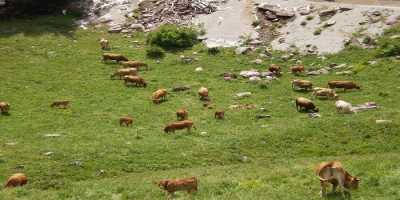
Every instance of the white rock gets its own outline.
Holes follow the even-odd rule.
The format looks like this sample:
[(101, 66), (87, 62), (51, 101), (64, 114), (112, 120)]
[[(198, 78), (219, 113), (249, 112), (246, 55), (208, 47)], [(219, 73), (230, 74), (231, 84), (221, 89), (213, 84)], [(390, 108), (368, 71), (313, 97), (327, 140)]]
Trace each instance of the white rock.
[(237, 93), (235, 96), (239, 98), (248, 97), (249, 97), (253, 94), (250, 92), (240, 92), (242, 93)]
[(202, 67), (198, 67), (194, 70), (197, 72), (202, 72), (203, 70), (203, 68)]

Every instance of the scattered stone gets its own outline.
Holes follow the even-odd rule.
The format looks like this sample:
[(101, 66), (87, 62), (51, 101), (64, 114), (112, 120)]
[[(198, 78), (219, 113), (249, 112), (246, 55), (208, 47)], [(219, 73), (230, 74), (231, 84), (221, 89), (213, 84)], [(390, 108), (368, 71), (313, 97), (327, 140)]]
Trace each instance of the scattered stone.
[(237, 104), (233, 105), (231, 105), (230, 104), (229, 109), (235, 110), (240, 109), (253, 109), (257, 107), (256, 105), (252, 104), (242, 104), (236, 105)]
[(240, 160), (242, 162), (248, 162), (249, 160), (250, 159), (246, 156), (242, 156)]
[(262, 41), (256, 39), (251, 41), (250, 40), (249, 45), (255, 46), (263, 44), (262, 43)]
[(390, 16), (386, 19), (385, 24), (388, 25), (393, 25), (395, 24), (399, 21), (400, 15), (393, 15), (391, 16)]
[(58, 134), (46, 134), (43, 136), (53, 138), (57, 137), (60, 137), (62, 135)]
[(259, 72), (255, 70), (251, 70), (247, 71), (242, 71), (240, 72), (240, 76), (247, 78), (255, 76), (260, 76), (260, 72)]
[(79, 160), (76, 160), (72, 162), (71, 165), (79, 167), (83, 167), (83, 162)]
[(376, 124), (388, 124), (392, 123), (392, 120), (376, 120)]
[(249, 82), (254, 84), (259, 83), (262, 79), (261, 78), (257, 76), (254, 76), (249, 78)]
[(398, 35), (394, 35), (389, 38), (391, 39), (400, 39), (400, 34)]
[(320, 114), (316, 113), (308, 113), (309, 118), (319, 118), (322, 116)]
[(201, 136), (207, 136), (208, 134), (208, 133), (203, 131), (203, 132), (200, 133)]
[(378, 62), (374, 60), (372, 61), (368, 61), (368, 64), (371, 65), (376, 65)]
[(256, 114), (256, 119), (260, 119), (271, 118), (271, 115), (262, 114), (258, 114), (257, 116)]
[(194, 70), (197, 72), (202, 72), (203, 70), (203, 68), (202, 67), (198, 67)]
[(322, 10), (319, 12), (319, 16), (322, 17), (334, 16), (337, 12), (337, 9), (335, 8), (330, 8), (328, 9)]
[(263, 63), (264, 62), (260, 59), (256, 59), (252, 61), (250, 61), (250, 63), (259, 65)]
[(330, 20), (326, 22), (323, 26), (325, 27), (329, 27), (334, 25), (335, 23), (336, 25), (336, 21), (334, 20)]
[(54, 154), (54, 152), (47, 152), (42, 155), (49, 156), (50, 156)]
[(345, 63), (338, 65), (337, 65), (333, 63), (332, 65), (331, 63), (330, 67), (333, 69), (340, 69), (348, 67), (347, 66), (347, 64)]
[(300, 15), (309, 15), (312, 11), (312, 10), (310, 5), (306, 5), (308, 6), (305, 6), (298, 8), (298, 11)]
[(120, 25), (117, 25), (110, 27), (108, 30), (109, 33), (120, 33), (122, 31), (122, 27)]
[(265, 54), (261, 53), (259, 55), (260, 58), (264, 58), (269, 57)]
[(18, 143), (14, 142), (7, 142), (9, 143), (5, 143), (5, 145), (10, 146), (14, 146)]
[(141, 24), (133, 24), (129, 27), (132, 28), (130, 29), (141, 32), (145, 31), (145, 27)]
[(340, 6), (338, 10), (341, 12), (345, 12), (353, 10), (354, 9), (350, 7)]
[(236, 47), (235, 53), (238, 55), (244, 54), (248, 53), (251, 49), (250, 47), (238, 47), (237, 49)]
[(348, 70), (344, 71), (334, 73), (337, 75), (351, 75), (355, 72)]
[(236, 97), (239, 98), (249, 97), (253, 94), (250, 92), (243, 92), (235, 94)]

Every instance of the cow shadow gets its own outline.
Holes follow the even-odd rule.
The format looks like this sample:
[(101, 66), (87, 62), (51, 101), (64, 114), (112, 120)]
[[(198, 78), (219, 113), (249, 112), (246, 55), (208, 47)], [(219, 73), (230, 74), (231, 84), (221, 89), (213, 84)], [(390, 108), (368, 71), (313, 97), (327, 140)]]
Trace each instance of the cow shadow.
[(340, 192), (329, 192), (331, 193), (327, 193), (327, 195), (325, 199), (330, 200), (350, 200), (351, 198), (351, 194), (348, 192), (343, 193), (345, 194), (345, 196), (344, 198)]

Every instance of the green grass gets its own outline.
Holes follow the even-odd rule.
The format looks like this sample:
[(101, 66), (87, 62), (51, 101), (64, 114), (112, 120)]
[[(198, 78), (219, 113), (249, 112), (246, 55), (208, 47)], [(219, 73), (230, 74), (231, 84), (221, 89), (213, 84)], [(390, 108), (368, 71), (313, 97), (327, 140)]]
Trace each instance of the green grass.
[[(190, 197), (183, 193), (176, 195), (181, 199), (319, 199), (319, 183), (313, 172), (314, 166), (320, 161), (341, 160), (349, 171), (362, 179), (360, 189), (352, 193), (353, 199), (400, 199), (399, 134), (399, 122), (400, 76), (399, 61), (389, 58), (376, 58), (376, 50), (347, 49), (324, 60), (314, 56), (298, 57), (307, 66), (324, 66), (332, 62), (353, 65), (357, 73), (351, 76), (328, 75), (315, 77), (304, 77), (318, 86), (326, 86), (330, 79), (353, 79), (362, 86), (362, 90), (338, 94), (342, 99), (357, 104), (374, 100), (382, 107), (378, 110), (351, 115), (340, 115), (336, 113), (333, 101), (314, 100), (321, 111), (322, 118), (310, 119), (306, 114), (296, 112), (293, 99), (299, 96), (311, 97), (309, 93), (299, 93), (291, 90), (290, 80), (299, 78), (285, 72), (281, 79), (273, 82), (269, 89), (262, 89), (243, 80), (226, 82), (218, 75), (226, 71), (237, 72), (250, 68), (266, 69), (270, 63), (280, 64), (286, 72), (295, 62), (279, 60), (279, 52), (261, 66), (249, 64), (257, 55), (235, 56), (233, 49), (224, 49), (215, 56), (208, 55), (207, 49), (200, 45), (184, 52), (167, 54), (160, 64), (146, 58), (145, 36), (139, 34), (130, 39), (108, 34), (100, 30), (75, 30), (70, 26), (71, 18), (45, 17), (32, 20), (16, 20), (0, 23), (0, 100), (11, 103), (11, 116), (0, 116), (0, 181), (4, 182), (10, 174), (21, 171), (29, 176), (30, 183), (24, 188), (0, 190), (0, 200), (25, 199), (29, 200), (100, 199), (166, 199), (165, 195), (153, 182), (165, 178), (177, 178), (196, 175), (200, 181), (199, 193)], [(147, 88), (126, 88), (119, 80), (110, 80), (109, 76), (119, 65), (100, 63), (101, 52), (97, 40), (105, 36), (111, 41), (112, 51), (149, 63), (152, 70), (139, 72), (149, 83)], [(198, 129), (190, 133), (183, 131), (168, 135), (162, 132), (165, 125), (175, 120), (175, 111), (185, 106)], [(226, 110), (226, 119), (222, 121), (213, 120), (213, 110), (204, 110), (197, 96), (197, 89), (202, 86), (208, 87), (213, 101), (217, 108)], [(151, 94), (155, 89), (190, 84), (192, 88), (190, 92), (170, 93), (169, 100), (157, 106), (151, 103)], [(251, 103), (267, 109), (272, 118), (264, 120), (255, 120), (259, 110), (229, 110), (229, 105), (237, 103)], [(72, 101), (71, 108), (66, 110), (51, 109), (49, 105), (55, 99), (67, 99)], [(190, 65), (183, 64), (177, 60), (180, 54), (190, 55), (196, 51), (200, 60)], [(118, 118), (126, 115), (136, 118), (132, 128), (119, 127)], [(240, 100), (233, 99), (234, 93), (251, 91), (253, 96)], [(375, 124), (376, 119), (393, 119), (393, 124)], [(48, 138), (43, 135), (59, 133), (58, 138)], [(196, 67), (203, 67), (204, 71), (200, 73), (193, 72)], [(378, 60), (378, 65), (365, 64), (371, 60)], [(330, 199), (341, 199), (335, 195), (330, 195)], [(50, 156), (45, 156), (45, 152), (55, 152)], [(135, 39), (141, 43), (137, 47), (134, 43)], [(15, 146), (5, 145), (15, 141)], [(24, 169), (15, 169), (22, 164)], [(207, 136), (199, 134), (205, 131)]]

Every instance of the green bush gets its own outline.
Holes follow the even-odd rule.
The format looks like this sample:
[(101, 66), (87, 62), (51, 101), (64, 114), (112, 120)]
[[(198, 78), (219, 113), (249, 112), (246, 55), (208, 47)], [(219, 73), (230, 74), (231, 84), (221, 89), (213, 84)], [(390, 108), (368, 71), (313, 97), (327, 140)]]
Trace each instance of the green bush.
[(384, 39), (380, 41), (379, 48), (379, 54), (382, 58), (383, 57), (400, 56), (400, 39)]
[(157, 46), (152, 46), (146, 50), (146, 53), (147, 57), (154, 59), (157, 59), (165, 57), (165, 53), (162, 48), (161, 48)]
[(198, 42), (197, 38), (199, 34), (197, 30), (191, 27), (179, 27), (176, 25), (164, 25), (149, 34), (147, 39), (147, 43), (151, 45), (155, 45), (164, 48), (162, 49), (173, 50), (182, 49), (191, 47)]
[(210, 49), (209, 47), (207, 51), (209, 55), (216, 55), (220, 53), (220, 49), (217, 47), (211, 47)]

